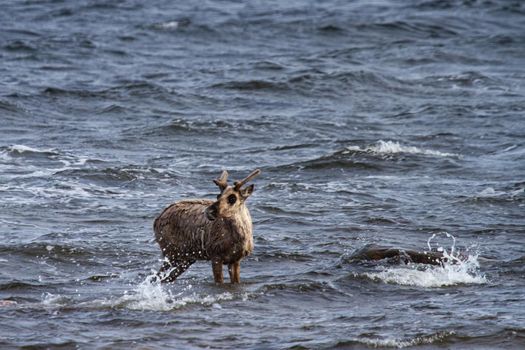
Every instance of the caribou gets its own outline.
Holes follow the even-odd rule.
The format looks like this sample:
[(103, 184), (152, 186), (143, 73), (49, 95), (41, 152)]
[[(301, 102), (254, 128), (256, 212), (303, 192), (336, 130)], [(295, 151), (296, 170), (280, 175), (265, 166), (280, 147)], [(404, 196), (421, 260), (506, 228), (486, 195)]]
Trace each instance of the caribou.
[(243, 187), (248, 182), (261, 173), (257, 168), (242, 180), (233, 182), (233, 186), (228, 185), (228, 173), (225, 169), (218, 179), (212, 180), (221, 189), (216, 201), (205, 199), (196, 199), (182, 200), (167, 206), (155, 220), (153, 226), (156, 240), (159, 245), (164, 257), (164, 261), (157, 275), (162, 282), (172, 282), (198, 260), (204, 260), (211, 261), (213, 274), (215, 283), (223, 283), (223, 265), (228, 265), (228, 270), (231, 283), (240, 283), (240, 261), (253, 252), (252, 220), (245, 202), (255, 189), (253, 184)]

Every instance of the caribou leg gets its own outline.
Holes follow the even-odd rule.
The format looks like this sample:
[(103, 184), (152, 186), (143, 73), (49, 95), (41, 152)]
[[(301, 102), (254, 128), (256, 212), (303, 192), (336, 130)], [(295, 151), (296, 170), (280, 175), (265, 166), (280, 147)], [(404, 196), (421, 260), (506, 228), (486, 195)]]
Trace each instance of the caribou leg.
[(223, 277), (223, 269), (222, 271), (223, 264), (221, 260), (212, 259), (212, 267), (214, 278), (215, 283), (219, 283), (221, 284), (224, 282)]
[(228, 265), (228, 270), (230, 278), (230, 282), (233, 284), (236, 283), (240, 283), (240, 261), (238, 261), (236, 262)]
[(195, 260), (177, 260), (173, 261), (165, 261), (156, 275), (160, 278), (161, 282), (172, 282), (195, 262)]

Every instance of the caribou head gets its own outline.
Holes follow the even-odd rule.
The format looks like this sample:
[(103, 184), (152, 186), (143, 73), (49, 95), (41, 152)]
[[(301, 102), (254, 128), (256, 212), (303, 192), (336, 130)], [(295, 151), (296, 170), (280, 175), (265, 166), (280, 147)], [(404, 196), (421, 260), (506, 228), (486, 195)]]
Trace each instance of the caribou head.
[(238, 214), (243, 207), (246, 200), (254, 191), (254, 185), (252, 184), (243, 188), (245, 184), (261, 173), (260, 169), (256, 169), (245, 178), (239, 181), (235, 181), (231, 187), (227, 182), (228, 177), (228, 173), (225, 169), (219, 178), (212, 181), (219, 187), (221, 193), (217, 196), (217, 200), (213, 204), (206, 208), (205, 212), (208, 219), (212, 221), (218, 218), (230, 218)]

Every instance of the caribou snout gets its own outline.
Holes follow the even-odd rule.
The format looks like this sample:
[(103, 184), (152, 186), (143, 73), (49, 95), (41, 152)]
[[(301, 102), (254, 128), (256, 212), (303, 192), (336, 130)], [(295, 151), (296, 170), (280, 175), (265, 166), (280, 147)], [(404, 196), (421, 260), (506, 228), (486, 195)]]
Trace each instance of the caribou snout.
[(217, 203), (214, 203), (205, 209), (205, 214), (208, 220), (213, 221), (217, 218)]

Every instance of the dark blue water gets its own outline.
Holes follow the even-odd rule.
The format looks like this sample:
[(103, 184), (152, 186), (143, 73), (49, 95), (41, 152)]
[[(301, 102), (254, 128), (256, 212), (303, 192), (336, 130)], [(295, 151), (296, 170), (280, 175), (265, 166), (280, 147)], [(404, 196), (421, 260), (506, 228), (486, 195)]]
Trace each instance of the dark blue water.
[[(523, 1), (264, 1), (98, 1), (4, 1), (0, 17), (0, 348), (51, 348), (162, 348), (347, 349), (374, 348), (519, 349), (525, 347), (525, 9)], [(248, 204), (254, 221), (255, 253), (242, 263), (241, 285), (214, 285), (209, 263), (196, 263), (172, 285), (151, 284), (148, 277), (160, 267), (161, 252), (153, 239), (152, 222), (164, 207), (177, 200), (194, 197), (214, 198), (218, 191), (211, 180), (227, 168), (232, 178), (240, 179), (256, 168), (263, 170)], [(469, 261), (437, 267), (356, 261), (351, 254), (370, 243), (420, 250), (442, 248), (448, 253), (467, 252)]]

